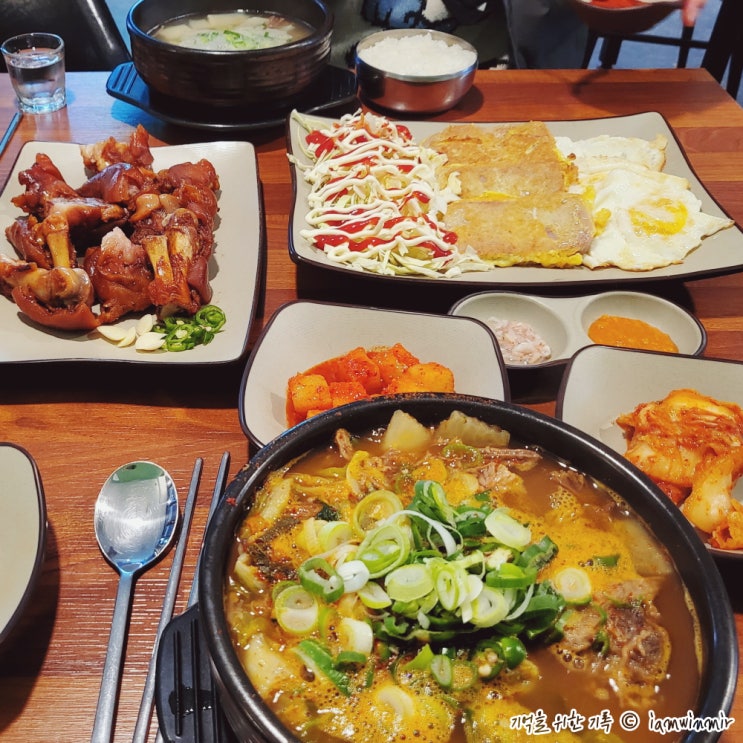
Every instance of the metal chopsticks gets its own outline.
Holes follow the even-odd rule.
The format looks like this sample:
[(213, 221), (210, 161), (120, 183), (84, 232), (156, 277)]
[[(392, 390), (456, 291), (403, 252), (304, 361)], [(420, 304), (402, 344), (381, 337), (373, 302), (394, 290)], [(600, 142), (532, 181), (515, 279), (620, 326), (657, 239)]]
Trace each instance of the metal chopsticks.
[[(230, 462), (230, 456), (229, 452), (224, 452), (220, 464), (216, 479), (204, 532), (206, 534), (212, 515), (218, 504), (224, 491), (228, 469)], [(198, 556), (192, 584), (187, 602), (187, 608), (191, 606), (195, 603), (198, 592), (198, 580), (201, 557), (203, 549), (203, 538), (202, 541), (202, 548)]]
[[(216, 478), (213, 492), (204, 532), (206, 534), (212, 515), (217, 506), (224, 491), (230, 460), (230, 456), (229, 452), (224, 452), (222, 456), (219, 469)], [(197, 595), (199, 569), (203, 547), (203, 537), (202, 539), (202, 547), (198, 556), (192, 584), (187, 602), (187, 607), (192, 606), (196, 599)], [(156, 743), (163, 743), (164, 739), (159, 728), (156, 737)], [(136, 734), (133, 743), (139, 743)], [(154, 652), (156, 654), (157, 646)]]
[(202, 458), (196, 458), (184, 512), (181, 530), (166, 589), (165, 597), (157, 630), (138, 716), (133, 738), (133, 743), (146, 743), (151, 717), (154, 693), (156, 659), (158, 642), (163, 630), (172, 617), (181, 572), (186, 549), (188, 536), (203, 464)]
[(19, 123), (20, 123), (22, 116), (21, 112), (16, 111), (0, 141), (0, 155), (2, 155), (16, 130)]

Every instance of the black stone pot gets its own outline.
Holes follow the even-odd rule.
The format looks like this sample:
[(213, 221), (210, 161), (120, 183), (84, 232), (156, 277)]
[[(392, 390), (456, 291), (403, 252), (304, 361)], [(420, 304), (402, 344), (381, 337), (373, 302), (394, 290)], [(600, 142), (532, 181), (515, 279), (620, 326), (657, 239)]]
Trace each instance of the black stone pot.
[[(327, 65), (334, 17), (332, 11), (320, 0), (138, 0), (129, 11), (125, 24), (130, 36), (132, 59), (137, 71), (153, 92), (173, 101), (187, 101), (202, 105), (226, 107), (255, 105), (259, 109), (265, 105), (288, 104), (317, 80)], [(315, 30), (310, 36), (288, 44), (260, 50), (220, 51), (191, 49), (160, 41), (150, 35), (153, 30), (168, 21), (195, 15), (239, 10), (264, 11), (275, 13), (308, 23)]]
[[(738, 646), (733, 614), (726, 590), (717, 568), (694, 529), (676, 507), (648, 478), (621, 456), (599, 442), (560, 421), (516, 405), (469, 396), (422, 393), (378, 398), (351, 404), (320, 414), (284, 433), (262, 448), (230, 485), (219, 508), (215, 511), (206, 537), (199, 577), (199, 605), (200, 621), (225, 714), (240, 740), (258, 743), (296, 743), (296, 739), (266, 707), (244, 673), (232, 645), (223, 609), (223, 585), (228, 568), (227, 559), (236, 529), (251, 506), (255, 491), (271, 471), (315, 447), (327, 445), (339, 426), (359, 435), (387, 424), (393, 412), (400, 407), (424, 424), (438, 423), (456, 410), (507, 429), (519, 443), (536, 444), (611, 488), (631, 506), (667, 548), (687, 588), (698, 614), (702, 638), (701, 692), (694, 712), (697, 717), (715, 717), (730, 710), (736, 685), (738, 662)], [(708, 743), (720, 737), (718, 732), (688, 732), (682, 739), (683, 743)]]

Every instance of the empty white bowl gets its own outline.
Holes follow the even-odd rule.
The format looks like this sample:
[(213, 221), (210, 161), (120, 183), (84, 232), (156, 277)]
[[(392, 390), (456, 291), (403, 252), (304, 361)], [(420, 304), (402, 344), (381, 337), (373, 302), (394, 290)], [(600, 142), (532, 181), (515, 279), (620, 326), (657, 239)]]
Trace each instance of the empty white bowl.
[(28, 452), (14, 444), (0, 441), (0, 470), (3, 474), (2, 493), (0, 497), (0, 645), (11, 635), (30, 599), (44, 561), (47, 528), (45, 500), (40, 476), (36, 464)]

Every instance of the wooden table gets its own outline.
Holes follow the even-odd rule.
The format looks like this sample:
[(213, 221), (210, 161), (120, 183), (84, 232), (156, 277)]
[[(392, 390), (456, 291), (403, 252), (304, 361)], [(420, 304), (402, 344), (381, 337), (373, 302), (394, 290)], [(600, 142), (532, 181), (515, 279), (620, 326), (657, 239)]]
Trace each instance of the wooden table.
[[(49, 526), (46, 563), (29, 609), (7, 646), (0, 648), (0, 740), (72, 743), (90, 739), (118, 578), (98, 549), (93, 532), (93, 510), (97, 492), (110, 472), (122, 463), (141, 458), (154, 459), (172, 473), (184, 501), (196, 457), (204, 457), (204, 470), (175, 612), (183, 610), (195, 563), (221, 453), (230, 451), (233, 473), (248, 460), (249, 448), (239, 424), (237, 400), (244, 360), (229, 365), (173, 370), (140, 365), (46, 363), (5, 365), (0, 368), (0, 439), (22, 445), (37, 461), (45, 489)], [(673, 127), (699, 177), (725, 209), (743, 225), (743, 111), (704, 70), (494, 71), (478, 73), (475, 87), (459, 107), (440, 119), (494, 121), (607, 117), (653, 110), (661, 112)], [(287, 228), (291, 189), (283, 129), (250, 134), (257, 151), (265, 204), (268, 249), (265, 300), (262, 316), (255, 318), (251, 344), (277, 307), (294, 298), (365, 302), (443, 312), (463, 293), (450, 290), (399, 293), (362, 279), (343, 286), (320, 270), (296, 267), (287, 253)], [(138, 122), (150, 131), (154, 144), (241, 138), (170, 126), (106, 95), (104, 73), (68, 74), (69, 105), (55, 114), (25, 117), (0, 162), (0, 183), (4, 183), (22, 144), (30, 139), (91, 143), (112, 135), (124, 139)], [(114, 740), (131, 741), (172, 558), (170, 554), (136, 583)], [(665, 294), (693, 309), (710, 336), (706, 355), (743, 360), (743, 276), (739, 274), (684, 283), (643, 285), (642, 289)], [(743, 598), (735, 568), (722, 567), (735, 608), (739, 634), (743, 637)], [(15, 106), (6, 74), (0, 77), (0, 128), (9, 121)], [(550, 390), (526, 390), (514, 391), (544, 413), (554, 412)], [(743, 689), (739, 691), (731, 714), (740, 721), (722, 737), (725, 743), (743, 739)]]

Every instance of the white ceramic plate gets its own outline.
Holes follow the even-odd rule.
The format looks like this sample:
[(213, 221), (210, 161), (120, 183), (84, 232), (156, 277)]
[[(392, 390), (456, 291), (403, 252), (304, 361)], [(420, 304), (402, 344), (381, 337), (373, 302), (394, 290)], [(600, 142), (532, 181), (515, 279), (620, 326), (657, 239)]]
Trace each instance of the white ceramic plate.
[[(0, 295), (0, 362), (57, 361), (61, 360), (191, 364), (228, 362), (240, 357), (246, 348), (256, 300), (258, 278), (262, 265), (264, 227), (254, 148), (250, 143), (226, 141), (152, 148), (155, 170), (179, 163), (206, 158), (212, 162), (220, 179), (221, 192), (218, 196), (219, 213), (216, 224), (214, 254), (210, 260), (210, 276), (214, 303), (226, 312), (227, 322), (211, 343), (185, 352), (137, 352), (134, 347), (120, 348), (94, 333), (69, 333), (37, 326), (21, 315), (12, 301)], [(23, 147), (0, 199), (0, 232), (3, 242), (0, 252), (15, 258), (15, 251), (4, 237), (5, 228), (23, 213), (11, 203), (11, 198), (23, 192), (17, 174), (32, 165), (37, 153), (46, 153), (58, 167), (67, 182), (75, 189), (86, 180), (79, 145), (67, 143), (29, 142)], [(133, 325), (136, 320), (124, 318), (121, 325)]]
[[(597, 439), (623, 455), (627, 449), (622, 431), (614, 421), (620, 414), (631, 412), (638, 404), (662, 399), (674, 389), (689, 388), (722, 401), (732, 402), (743, 407), (743, 364), (731, 361), (618, 349), (599, 346), (589, 346), (578, 352), (568, 364), (557, 399), (556, 416)], [(716, 556), (743, 559), (743, 550), (733, 551), (710, 548)], [(743, 503), (743, 477), (733, 490), (733, 496)]]
[(473, 319), (314, 302), (298, 301), (284, 305), (276, 312), (258, 340), (243, 375), (239, 404), (240, 423), (246, 435), (259, 446), (264, 445), (287, 429), (285, 412), (287, 383), (292, 376), (318, 363), (346, 353), (357, 347), (389, 346), (400, 343), (423, 362), (435, 361), (450, 368), (454, 374), (456, 392), (507, 401), (509, 397), (507, 379), (495, 338), (485, 326)]
[(492, 291), (474, 294), (462, 299), (451, 308), (450, 314), (475, 318), (487, 324), (490, 318), (528, 323), (553, 351), (550, 360), (537, 364), (505, 364), (508, 369), (533, 369), (565, 363), (579, 349), (593, 344), (587, 333), (591, 323), (604, 314), (643, 320), (669, 335), (683, 355), (700, 355), (706, 345), (706, 331), (699, 321), (690, 313), (670, 301), (645, 293), (626, 291), (606, 292), (591, 296), (571, 297), (547, 297), (509, 292)]
[(33, 590), (34, 584), (43, 564), (46, 532), (46, 513), (43, 491), (37, 467), (28, 453), (13, 444), (2, 442), (0, 446), (0, 471), (2, 475), (0, 482), (0, 645), (7, 638), (16, 624)]
[[(743, 267), (743, 232), (735, 225), (708, 238), (680, 264), (642, 272), (631, 272), (616, 268), (589, 269), (585, 267), (563, 269), (519, 266), (495, 269), (491, 271), (467, 273), (455, 278), (397, 277), (382, 276), (369, 272), (362, 275), (387, 280), (420, 282), (443, 281), (476, 286), (504, 286), (520, 285), (537, 286), (613, 282), (636, 282), (684, 277), (695, 277), (733, 272)], [(693, 172), (676, 138), (665, 119), (655, 111), (627, 116), (585, 120), (546, 122), (553, 135), (583, 139), (603, 134), (651, 139), (659, 133), (668, 139), (665, 172), (684, 177), (689, 181), (692, 192), (701, 200), (703, 211), (716, 216), (728, 216), (713, 199)], [(299, 233), (305, 226), (309, 187), (293, 169), (295, 195), (290, 227), (290, 253), (293, 260), (333, 270), (357, 274), (357, 270), (333, 263), (320, 251), (309, 244)], [(448, 122), (413, 121), (405, 123), (418, 141), (444, 128)], [(306, 133), (293, 118), (289, 125), (289, 144), (291, 152), (301, 161), (307, 162), (299, 143)], [(332, 119), (307, 117), (326, 126)]]

